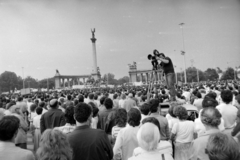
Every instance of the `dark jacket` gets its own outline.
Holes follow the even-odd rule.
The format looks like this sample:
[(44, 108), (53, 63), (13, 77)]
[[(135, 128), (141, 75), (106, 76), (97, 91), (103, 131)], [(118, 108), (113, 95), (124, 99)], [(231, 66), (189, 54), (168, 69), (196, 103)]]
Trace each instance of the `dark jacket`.
[(66, 122), (65, 121), (64, 113), (59, 109), (52, 109), (48, 110), (46, 113), (45, 112), (42, 116), (40, 120), (40, 129), (42, 134), (46, 129), (52, 129), (52, 128), (61, 126), (65, 125)]
[(113, 158), (113, 154), (112, 147), (105, 132), (103, 130), (95, 129), (90, 128), (88, 125), (84, 125), (86, 126), (80, 126), (76, 128), (73, 132), (68, 134), (67, 136), (70, 144), (73, 150), (73, 158), (72, 160), (110, 160)]

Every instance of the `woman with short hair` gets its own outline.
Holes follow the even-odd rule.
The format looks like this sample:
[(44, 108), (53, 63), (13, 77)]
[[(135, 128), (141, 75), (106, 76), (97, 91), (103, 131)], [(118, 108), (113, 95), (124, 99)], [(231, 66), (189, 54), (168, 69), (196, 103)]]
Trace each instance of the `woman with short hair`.
[(155, 125), (152, 123), (148, 122), (144, 124), (143, 124), (139, 130), (137, 135), (138, 145), (139, 143), (139, 148), (142, 150), (141, 153), (130, 158), (128, 159), (131, 160), (173, 160), (172, 156), (169, 154), (164, 154), (158, 151), (158, 146), (160, 139), (160, 135), (159, 128)]
[(180, 107), (176, 107), (174, 111), (175, 116), (179, 119), (179, 122), (174, 124), (172, 129), (170, 138), (174, 143), (175, 148), (174, 152), (174, 156), (175, 160), (188, 160), (191, 154), (190, 152), (191, 144), (194, 138), (194, 122), (190, 121), (187, 120), (188, 116), (188, 114), (186, 108), (179, 106)]
[(114, 148), (113, 149), (115, 159), (118, 159), (120, 154), (120, 156), (122, 160), (126, 160), (130, 157), (132, 156), (133, 151), (137, 146), (138, 148), (137, 135), (137, 131), (138, 133), (141, 118), (141, 114), (139, 110), (135, 108), (131, 108), (127, 114), (127, 126), (123, 129), (119, 131)]
[(38, 160), (72, 160), (72, 150), (65, 134), (58, 130), (46, 129), (48, 130), (45, 130), (41, 137), (40, 146), (36, 153), (37, 157)]

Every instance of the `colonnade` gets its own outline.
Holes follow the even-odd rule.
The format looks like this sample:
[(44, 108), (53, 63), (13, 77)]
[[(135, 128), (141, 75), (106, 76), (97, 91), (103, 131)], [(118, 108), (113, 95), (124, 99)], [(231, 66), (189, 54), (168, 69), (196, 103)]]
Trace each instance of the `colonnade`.
[[(61, 87), (71, 87), (71, 83), (72, 81), (72, 85), (80, 85), (80, 82), (85, 83), (86, 82), (88, 78), (62, 78), (61, 76), (60, 81), (60, 85)], [(66, 82), (67, 82), (67, 86), (66, 86)]]

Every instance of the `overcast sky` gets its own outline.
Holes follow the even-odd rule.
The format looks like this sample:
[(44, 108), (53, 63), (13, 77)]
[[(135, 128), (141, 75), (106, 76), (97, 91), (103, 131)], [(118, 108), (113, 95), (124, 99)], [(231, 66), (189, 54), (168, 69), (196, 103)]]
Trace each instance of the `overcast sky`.
[(186, 66), (191, 66), (190, 60), (194, 58), (194, 66), (204, 70), (208, 68), (219, 67), (224, 70), (228, 66), (235, 67), (240, 65), (240, 0), (0, 0), (0, 73), (7, 71), (14, 71), (17, 75), (22, 76), (22, 67), (24, 67), (24, 76), (30, 75), (35, 78), (40, 79), (54, 76), (57, 68), (62, 75), (73, 75), (90, 74), (92, 69), (93, 63), (92, 55), (91, 28), (96, 28), (95, 36), (96, 36), (97, 61), (102, 74), (109, 73), (114, 73), (116, 78), (120, 78), (124, 76), (128, 76), (128, 65), (134, 61), (137, 62), (138, 69), (151, 69), (151, 64), (147, 59), (147, 55), (152, 53), (155, 48), (171, 58), (178, 71), (184, 66), (183, 59), (179, 52), (183, 49), (183, 38), (179, 23), (185, 23), (183, 29), (184, 41), (184, 45), (186, 53)]

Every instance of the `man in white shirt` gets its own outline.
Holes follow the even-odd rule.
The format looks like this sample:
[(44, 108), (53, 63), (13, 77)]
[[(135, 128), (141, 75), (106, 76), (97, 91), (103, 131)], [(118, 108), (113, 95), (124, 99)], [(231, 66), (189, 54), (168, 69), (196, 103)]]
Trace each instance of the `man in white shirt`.
[(231, 104), (233, 97), (233, 95), (231, 91), (229, 90), (224, 90), (221, 92), (221, 96), (223, 103), (221, 104), (216, 107), (220, 112), (222, 115), (223, 120), (224, 118), (224, 126), (227, 131), (228, 129), (230, 133), (233, 128), (234, 128), (237, 116), (238, 109), (234, 106)]

